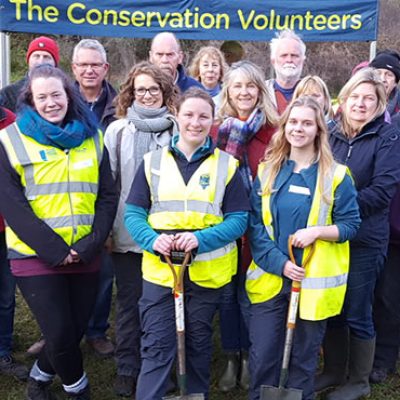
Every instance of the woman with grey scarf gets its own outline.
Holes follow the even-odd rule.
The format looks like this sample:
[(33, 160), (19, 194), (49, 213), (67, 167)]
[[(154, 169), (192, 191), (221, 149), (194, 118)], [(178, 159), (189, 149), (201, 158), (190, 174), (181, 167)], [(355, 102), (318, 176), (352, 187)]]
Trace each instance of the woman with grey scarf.
[(117, 377), (114, 383), (114, 390), (117, 395), (126, 396), (133, 394), (140, 366), (140, 327), (138, 309), (138, 301), (141, 295), (142, 287), (141, 264), (142, 258), (141, 249), (131, 238), (124, 226), (124, 205), (137, 169), (143, 159), (145, 153), (159, 148), (168, 145), (171, 138), (178, 130), (174, 116), (178, 92), (173, 83), (172, 78), (168, 76), (157, 67), (147, 62), (141, 62), (132, 68), (126, 80), (122, 85), (120, 93), (116, 100), (117, 104), (116, 115), (119, 119), (113, 122), (106, 131), (105, 138), (105, 144), (109, 152), (111, 169), (118, 186), (120, 193), (119, 205), (110, 240), (117, 287), (117, 304), (115, 334), (116, 338), (115, 358), (117, 365)]

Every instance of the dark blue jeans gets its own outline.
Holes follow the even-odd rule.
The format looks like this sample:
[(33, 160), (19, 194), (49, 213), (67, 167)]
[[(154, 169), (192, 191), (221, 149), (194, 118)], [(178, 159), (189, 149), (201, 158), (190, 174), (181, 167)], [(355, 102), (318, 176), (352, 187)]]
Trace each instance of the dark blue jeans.
[(379, 281), (375, 292), (374, 315), (374, 319), (376, 331), (376, 346), (374, 364), (374, 368), (385, 368), (393, 371), (395, 369), (399, 351), (400, 339), (400, 247), (397, 243), (389, 245), (388, 258)]
[(15, 305), (15, 279), (11, 273), (7, 257), (7, 251), (4, 232), (0, 232), (0, 237), (0, 357), (11, 355), (12, 347), (12, 341)]
[(344, 305), (342, 313), (337, 317), (331, 318), (328, 323), (328, 327), (334, 327), (349, 326), (350, 334), (359, 339), (366, 340), (375, 338), (375, 332), (372, 309), (374, 300), (374, 292), (377, 281), (382, 271), (384, 263), (385, 257), (379, 249), (355, 246), (350, 246), (350, 266)]
[(219, 308), (220, 324), (221, 342), (223, 350), (228, 352), (244, 350), (247, 351), (249, 348), (248, 327), (250, 316), (250, 302), (245, 289), (245, 283), (246, 273), (240, 271), (231, 279), (233, 280), (222, 288)]
[[(249, 365), (251, 381), (250, 386), (250, 400), (256, 400), (260, 399), (260, 385), (266, 385), (278, 387), (285, 341), (286, 323), (290, 294), (291, 281), (284, 279), (284, 284), (280, 293), (269, 301), (251, 305), (251, 313), (249, 331), (251, 345), (250, 350)], [(298, 318), (294, 334), (292, 351), (290, 359), (288, 380), (286, 387), (299, 389), (303, 391), (303, 400), (314, 400), (314, 376), (317, 368), (319, 351), (326, 328), (326, 320), (320, 321), (307, 321)]]
[(111, 256), (104, 250), (102, 253), (102, 257), (100, 270), (98, 292), (95, 305), (86, 332), (86, 338), (101, 338), (106, 336), (106, 332), (109, 328), (109, 324), (108, 320), (111, 306), (113, 282), (113, 268)]

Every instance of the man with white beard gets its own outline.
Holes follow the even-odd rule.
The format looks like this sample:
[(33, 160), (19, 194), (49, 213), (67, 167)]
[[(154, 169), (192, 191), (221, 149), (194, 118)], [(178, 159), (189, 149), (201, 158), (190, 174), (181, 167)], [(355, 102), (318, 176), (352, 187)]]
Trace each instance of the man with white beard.
[(299, 36), (291, 30), (287, 29), (280, 32), (277, 37), (272, 39), (270, 43), (270, 59), (275, 71), (276, 78), (267, 80), (266, 82), (269, 94), (280, 116), (292, 98), (293, 93), (302, 73), (303, 65), (306, 58), (305, 54), (306, 50), (306, 46)]

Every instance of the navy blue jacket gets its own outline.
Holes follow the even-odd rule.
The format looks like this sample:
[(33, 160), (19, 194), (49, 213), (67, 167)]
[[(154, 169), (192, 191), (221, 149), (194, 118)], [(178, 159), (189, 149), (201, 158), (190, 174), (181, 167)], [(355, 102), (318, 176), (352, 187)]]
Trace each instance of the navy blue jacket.
[(347, 138), (340, 130), (339, 126), (335, 124), (332, 128), (330, 134), (330, 143), (335, 159), (339, 162), (348, 166), (352, 173), (358, 193), (357, 200), (359, 205), (362, 222), (355, 239), (351, 242), (352, 246), (362, 246), (380, 249), (382, 254), (386, 254), (389, 236), (389, 208), (391, 200), (397, 188), (397, 184), (400, 180), (400, 133), (396, 127), (385, 122), (383, 114), (369, 123), (352, 139)]
[(15, 113), (17, 112), (18, 100), (20, 94), (27, 81), (27, 74), (25, 77), (11, 84), (6, 86), (0, 90), (0, 105), (6, 108)]
[[(81, 95), (82, 98), (92, 112), (94, 112), (104, 132), (111, 123), (116, 120), (115, 115), (115, 107), (113, 103), (114, 99), (117, 95), (116, 91), (110, 83), (104, 80), (102, 85), (103, 89), (99, 98), (96, 102), (92, 103), (87, 102), (85, 98)], [(78, 90), (79, 94), (79, 83), (75, 80), (75, 86)]]
[(197, 87), (204, 90), (204, 88), (200, 82), (191, 77), (187, 75), (182, 65), (179, 64), (177, 68), (178, 78), (176, 84), (179, 88), (182, 93), (189, 89), (191, 87)]

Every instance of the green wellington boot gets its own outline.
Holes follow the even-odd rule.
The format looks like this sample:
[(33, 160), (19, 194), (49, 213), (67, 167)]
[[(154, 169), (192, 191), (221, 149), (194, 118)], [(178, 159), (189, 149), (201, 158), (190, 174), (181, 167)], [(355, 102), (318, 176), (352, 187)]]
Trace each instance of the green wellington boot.
[(331, 387), (342, 385), (346, 382), (347, 374), (347, 364), (348, 356), (349, 338), (348, 327), (343, 328), (327, 329), (323, 343), (323, 350), (324, 360), (322, 373), (316, 376), (314, 387), (315, 392), (319, 392)]
[(232, 390), (236, 387), (239, 370), (240, 364), (240, 352), (226, 352), (226, 363), (224, 371), (219, 381), (218, 385), (219, 389), (223, 392), (228, 392)]
[(375, 346), (375, 339), (363, 340), (350, 336), (349, 367), (349, 378), (346, 384), (338, 388), (334, 391), (328, 394), (326, 398), (328, 400), (356, 400), (364, 396), (369, 396), (371, 391), (369, 383), (369, 376), (371, 372), (374, 360)]
[(240, 368), (239, 381), (239, 385), (241, 389), (246, 391), (249, 390), (250, 383), (249, 364), (249, 355), (247, 351), (242, 351), (241, 353)]

